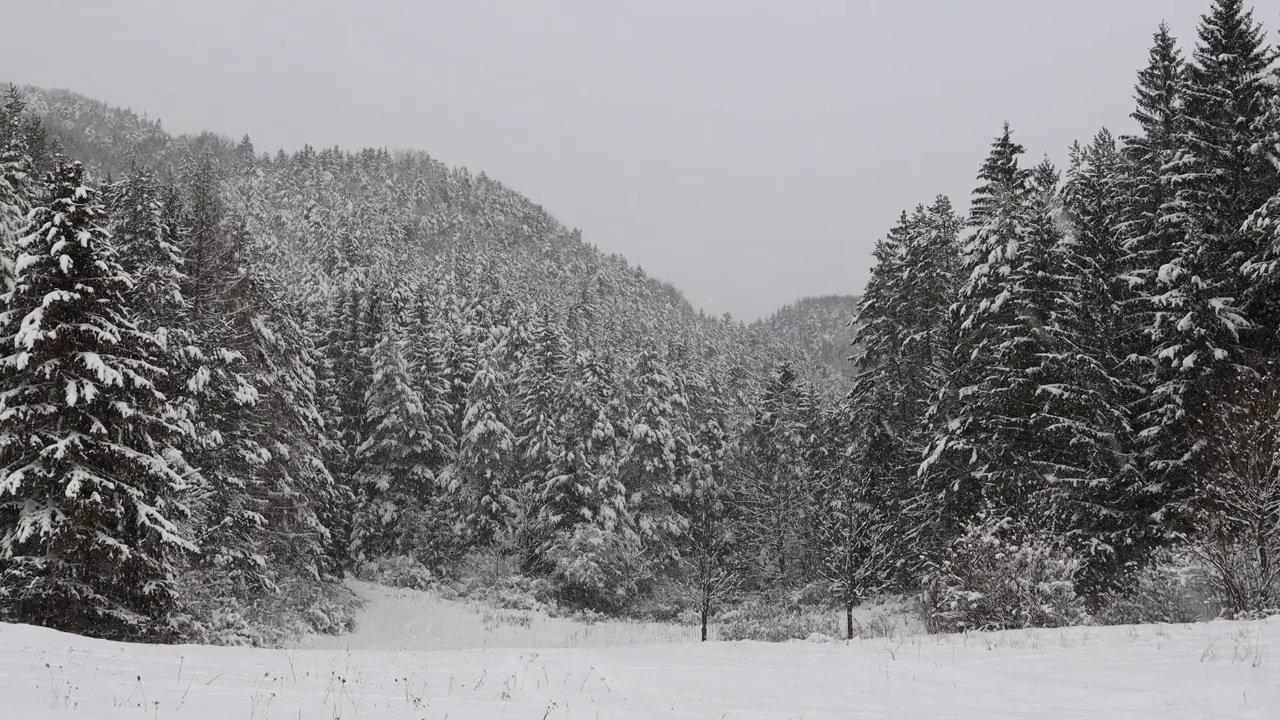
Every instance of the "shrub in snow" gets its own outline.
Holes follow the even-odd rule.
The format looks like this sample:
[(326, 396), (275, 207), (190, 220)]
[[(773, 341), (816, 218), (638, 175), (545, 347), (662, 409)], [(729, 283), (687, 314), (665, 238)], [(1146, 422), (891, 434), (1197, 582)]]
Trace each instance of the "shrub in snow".
[(546, 555), (553, 568), (549, 579), (558, 600), (569, 607), (607, 612), (616, 612), (622, 609), (639, 593), (640, 585), (649, 575), (649, 566), (639, 542), (633, 536), (617, 533), (609, 533), (591, 524), (580, 524), (570, 532), (559, 535), (551, 544)]
[(1280, 380), (1242, 380), (1224, 389), (1201, 426), (1205, 448), (1195, 473), (1203, 488), (1196, 503), (1198, 535), (1190, 546), (1194, 556), (1208, 571), (1217, 597), (1226, 613), (1235, 616), (1266, 616), (1280, 608), (1280, 472), (1280, 422)]
[(1189, 623), (1205, 618), (1210, 593), (1209, 580), (1205, 569), (1190, 558), (1187, 552), (1164, 551), (1157, 554), (1152, 563), (1135, 572), (1127, 589), (1105, 597), (1101, 608), (1094, 618), (1098, 624), (1109, 625), (1155, 623)]
[(940, 632), (1070, 626), (1089, 621), (1084, 602), (1075, 592), (1075, 579), (1081, 568), (1080, 562), (1045, 536), (1031, 533), (1019, 539), (1006, 522), (998, 525), (973, 525), (952, 545), (950, 554), (936, 570), (929, 598), (931, 631)]
[(835, 637), (841, 633), (840, 618), (836, 613), (819, 610), (799, 610), (786, 608), (766, 601), (754, 600), (722, 615), (719, 635), (721, 640), (730, 641), (747, 640), (769, 642), (784, 642), (792, 640), (806, 640), (815, 635)]
[(343, 634), (355, 630), (355, 616), (361, 602), (355, 595), (341, 586), (308, 578), (283, 579), (271, 592), (241, 594), (227, 593), (225, 587), (206, 574), (197, 572), (186, 575), (182, 580), (183, 596), (191, 613), (188, 637), (203, 644), (267, 647), (279, 647), (305, 634)]
[(528, 577), (519, 572), (520, 558), (492, 548), (467, 554), (460, 563), (456, 576), (449, 584), (440, 588), (443, 596), (454, 599), (465, 598), (486, 602), (499, 609), (543, 611), (554, 614), (556, 609), (552, 590), (546, 580)]
[(391, 587), (425, 590), (431, 589), (439, 580), (430, 570), (415, 558), (400, 555), (391, 557), (374, 559), (359, 564), (356, 568), (356, 576), (363, 580)]

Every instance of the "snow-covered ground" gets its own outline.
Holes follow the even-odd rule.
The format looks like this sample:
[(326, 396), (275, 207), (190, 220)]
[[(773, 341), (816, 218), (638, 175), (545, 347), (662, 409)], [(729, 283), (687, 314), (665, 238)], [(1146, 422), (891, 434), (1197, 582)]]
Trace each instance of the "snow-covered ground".
[(462, 602), (444, 599), (434, 594), (404, 589), (398, 589), (352, 580), (347, 585), (366, 602), (356, 633), (339, 636), (316, 635), (305, 638), (297, 645), (301, 648), (371, 650), (444, 650), (502, 648), (596, 647), (661, 642), (689, 642), (698, 640), (698, 628), (671, 624), (606, 621), (588, 624), (565, 618), (555, 618), (533, 610), (498, 609), (479, 602)]
[(271, 650), (190, 646), (146, 646), (97, 641), (33, 627), (0, 624), (0, 718), (175, 718), (208, 719), (325, 718), (516, 718), (538, 720), (569, 718), (778, 719), (862, 718), (1177, 719), (1280, 718), (1280, 617), (1267, 621), (903, 637), (828, 644), (692, 643), (688, 629), (612, 622), (586, 626), (535, 615), (514, 622), (501, 611), (432, 599), (424, 594), (359, 587), (370, 601), (361, 632), (341, 638), (309, 638), (297, 649)]

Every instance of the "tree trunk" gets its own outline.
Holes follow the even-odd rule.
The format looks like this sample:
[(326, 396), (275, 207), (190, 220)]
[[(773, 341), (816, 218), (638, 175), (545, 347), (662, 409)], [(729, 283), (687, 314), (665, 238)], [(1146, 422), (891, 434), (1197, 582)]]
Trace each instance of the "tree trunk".
[(846, 640), (853, 640), (853, 602), (846, 602)]
[(709, 601), (705, 599), (700, 610), (701, 628), (701, 642), (707, 642), (709, 610)]

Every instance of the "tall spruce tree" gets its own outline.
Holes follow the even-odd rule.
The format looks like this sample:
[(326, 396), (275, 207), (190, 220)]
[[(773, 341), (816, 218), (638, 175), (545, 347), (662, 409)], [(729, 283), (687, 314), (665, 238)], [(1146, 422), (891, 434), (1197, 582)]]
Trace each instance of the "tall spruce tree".
[(875, 488), (887, 514), (895, 519), (897, 537), (926, 544), (933, 527), (926, 519), (934, 498), (920, 496), (915, 471), (930, 440), (927, 418), (931, 401), (945, 384), (952, 345), (948, 339), (947, 313), (956, 289), (957, 239), (961, 224), (946, 198), (939, 197), (931, 207), (918, 206), (910, 216), (905, 215), (877, 246), (872, 276), (861, 299), (853, 341), (854, 380), (844, 409), (847, 450), (852, 465), (836, 479), (841, 483), (855, 480)]
[(593, 522), (609, 533), (624, 531), (630, 527), (626, 488), (619, 477), (620, 441), (617, 428), (622, 418), (622, 410), (615, 386), (615, 378), (605, 360), (590, 350), (578, 351), (572, 360), (559, 429), (559, 442), (561, 449), (548, 469), (540, 503), (544, 521), (552, 533), (566, 532), (581, 522)]
[(513, 455), (515, 450), (515, 436), (511, 428), (511, 402), (503, 380), (502, 364), (507, 354), (506, 329), (501, 327), (488, 330), (488, 338), (481, 347), (481, 356), (478, 367), (467, 390), (459, 449), (451, 483), (464, 508), (463, 527), (471, 543), (484, 545), (498, 539), (509, 529), (516, 510)]
[(688, 400), (682, 380), (656, 351), (645, 350), (637, 357), (631, 370), (634, 384), (632, 412), (625, 422), (623, 439), (620, 447), (618, 473), (628, 495), (628, 519), (631, 525), (623, 529), (636, 534), (664, 554), (672, 549), (671, 543), (685, 533), (685, 521), (675, 510), (673, 499), (677, 495), (685, 472), (689, 442), (687, 427)]
[[(439, 526), (445, 518), (430, 511), (439, 494), (431, 464), (437, 429), (424, 408), (421, 397), (413, 387), (404, 340), (388, 333), (376, 344), (373, 355), (373, 376), (366, 397), (368, 436), (357, 450), (361, 466), (357, 478), (359, 496), (352, 524), (352, 548), (358, 559), (370, 559), (393, 554), (414, 556), (430, 554), (431, 548), (417, 548), (415, 541), (425, 528), (413, 526), (432, 519)], [(428, 556), (416, 559), (436, 560)]]
[(1170, 34), (1168, 26), (1162, 23), (1154, 36), (1147, 66), (1140, 70), (1134, 92), (1136, 107), (1130, 117), (1138, 123), (1140, 133), (1121, 137), (1123, 163), (1116, 189), (1116, 228), (1125, 252), (1123, 267), (1124, 277), (1136, 295), (1126, 314), (1135, 319), (1125, 336), (1133, 352), (1141, 357), (1147, 350), (1146, 332), (1154, 325), (1151, 315), (1156, 309), (1155, 300), (1161, 289), (1157, 280), (1163, 268), (1172, 261), (1177, 230), (1176, 223), (1179, 176), (1175, 171), (1183, 122), (1183, 94), (1185, 66), (1175, 38)]
[[(1262, 358), (1265, 371), (1270, 375), (1280, 371), (1277, 365), (1280, 361), (1280, 189), (1251, 215), (1245, 226), (1248, 245), (1253, 248), (1252, 256), (1245, 264), (1243, 269), (1249, 284), (1245, 296), (1249, 317), (1254, 321), (1257, 332), (1253, 339)], [(1256, 150), (1269, 163), (1274, 174), (1280, 178), (1280, 89), (1272, 97), (1269, 110), (1258, 123), (1262, 140)], [(1280, 87), (1280, 69), (1276, 76), (1277, 87)]]
[(744, 543), (756, 566), (756, 581), (780, 587), (794, 586), (813, 579), (816, 559), (823, 549), (809, 543), (817, 515), (823, 511), (814, 459), (820, 421), (820, 408), (812, 388), (798, 377), (791, 363), (779, 363), (756, 399), (750, 425), (743, 431), (735, 457), (734, 470), (738, 477), (744, 521)]
[(1038, 362), (1043, 345), (1044, 306), (1037, 302), (1043, 294), (1042, 279), (1034, 270), (1043, 262), (1042, 222), (1034, 215), (1032, 174), (1017, 164), (1024, 148), (1013, 142), (1007, 124), (983, 166), (974, 198), (982, 200), (969, 220), (975, 231), (965, 242), (962, 275), (967, 275), (952, 311), (956, 366), (932, 411), (938, 435), (920, 468), (926, 495), (934, 498), (927, 521), (945, 538), (954, 537), (983, 510), (1002, 516), (1023, 506), (1028, 493), (1038, 485), (1028, 454), (1035, 445), (1030, 420), (1034, 410), (1037, 385), (1030, 373)]
[(105, 223), (105, 213), (79, 164), (61, 164), (46, 180), (19, 245), (16, 286), (0, 297), (0, 338), (5, 346), (0, 361), (0, 434), (0, 598), (10, 620), (48, 625), (77, 633), (122, 638), (172, 635), (171, 614), (178, 606), (172, 558), (195, 548), (177, 526), (186, 511), (178, 501), (189, 471), (178, 452), (185, 435), (169, 402), (156, 387), (165, 373), (165, 354), (157, 337), (137, 327), (134, 303), (149, 300), (132, 295), (132, 281), (118, 264)]
[(14, 280), (14, 262), (16, 258), (19, 236), (25, 225), (35, 183), (32, 161), (28, 153), (24, 123), (25, 100), (14, 86), (10, 86), (0, 107), (0, 291), (11, 291)]
[(1181, 88), (1183, 107), (1176, 139), (1180, 152), (1172, 166), (1176, 202), (1168, 220), (1176, 226), (1170, 262), (1160, 269), (1151, 355), (1158, 367), (1151, 384), (1150, 409), (1142, 415), (1148, 472), (1164, 491), (1164, 519), (1189, 521), (1186, 513), (1199, 494), (1190, 471), (1204, 446), (1197, 441), (1198, 427), (1206, 418), (1210, 400), (1246, 375), (1259, 360), (1246, 335), (1254, 325), (1245, 314), (1246, 275), (1240, 271), (1254, 253), (1241, 225), (1275, 188), (1274, 175), (1255, 151), (1260, 139), (1256, 133), (1270, 91), (1263, 75), (1273, 59), (1262, 30), (1240, 0), (1217, 0), (1198, 28), (1199, 39)]
[(1092, 598), (1118, 581), (1121, 570), (1150, 551), (1152, 502), (1142, 486), (1128, 408), (1140, 394), (1132, 364), (1125, 361), (1133, 296), (1123, 270), (1124, 251), (1117, 237), (1120, 161), (1114, 138), (1103, 129), (1088, 146), (1074, 145), (1071, 164), (1061, 198), (1042, 198), (1042, 212), (1062, 233), (1050, 252), (1050, 272), (1055, 276), (1049, 304), (1048, 348), (1039, 370), (1041, 408), (1038, 423), (1042, 445), (1037, 462), (1047, 483), (1036, 507), (1045, 527), (1054, 530), (1068, 549), (1085, 562), (1084, 590)]

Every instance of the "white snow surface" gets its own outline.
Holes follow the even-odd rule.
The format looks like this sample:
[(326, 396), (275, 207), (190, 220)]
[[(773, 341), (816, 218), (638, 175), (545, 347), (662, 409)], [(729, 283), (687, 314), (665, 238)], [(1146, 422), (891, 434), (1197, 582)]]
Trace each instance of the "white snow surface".
[(517, 625), (480, 607), (445, 601), (423, 594), (356, 585), (369, 601), (360, 632), (340, 638), (307, 638), (299, 648), (284, 650), (195, 646), (150, 646), (93, 640), (36, 627), (0, 624), (0, 718), (224, 718), (551, 719), (573, 718), (774, 719), (877, 718), (1085, 719), (1280, 718), (1280, 616), (1266, 621), (1028, 631), (868, 639), (847, 643), (700, 643), (684, 641), (692, 629), (618, 623), (580, 624), (535, 615)]

